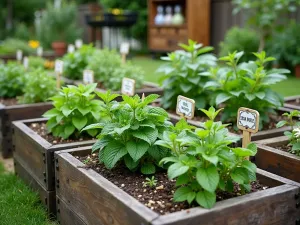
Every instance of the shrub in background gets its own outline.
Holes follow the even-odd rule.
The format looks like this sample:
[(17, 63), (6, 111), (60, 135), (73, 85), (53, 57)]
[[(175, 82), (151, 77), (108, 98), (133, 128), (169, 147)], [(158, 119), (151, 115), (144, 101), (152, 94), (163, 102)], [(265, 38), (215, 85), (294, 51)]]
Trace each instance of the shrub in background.
[(25, 55), (33, 54), (37, 51), (29, 46), (27, 41), (25, 41), (18, 39), (12, 38), (8, 38), (10, 39), (7, 39), (0, 44), (0, 55), (11, 54), (16, 54), (17, 50), (22, 50)]

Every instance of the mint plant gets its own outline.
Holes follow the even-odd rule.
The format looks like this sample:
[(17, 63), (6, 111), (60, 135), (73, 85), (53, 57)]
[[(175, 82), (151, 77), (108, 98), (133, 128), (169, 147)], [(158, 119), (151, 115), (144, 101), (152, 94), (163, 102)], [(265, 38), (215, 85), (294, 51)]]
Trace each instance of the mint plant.
[(274, 109), (283, 105), (283, 98), (270, 88), (271, 85), (286, 79), (285, 75), (291, 71), (284, 69), (273, 69), (269, 70), (265, 67), (267, 63), (276, 59), (272, 57), (267, 57), (264, 51), (262, 53), (253, 53), (257, 59), (256, 61), (252, 61), (245, 63), (238, 64), (239, 60), (243, 56), (243, 52), (235, 52), (231, 53), (227, 56), (220, 58), (220, 61), (224, 61), (228, 67), (215, 69), (211, 69), (209, 72), (213, 81), (206, 83), (205, 88), (206, 89), (214, 91), (214, 101), (216, 105), (225, 104), (226, 106), (222, 115), (222, 120), (232, 120), (230, 121), (236, 120), (238, 108), (242, 106), (257, 110), (260, 114), (261, 125), (269, 122), (269, 117), (268, 113), (275, 113)]
[[(100, 120), (101, 118), (102, 107), (103, 103), (99, 100), (94, 99), (95, 97), (94, 91), (97, 85), (96, 83), (92, 84), (86, 85), (79, 84), (79, 86), (68, 85), (67, 87), (63, 87), (59, 94), (49, 99), (52, 100), (54, 108), (46, 112), (43, 116), (50, 119), (47, 122), (47, 128), (52, 134), (54, 136), (60, 137), (64, 139), (68, 139), (70, 137), (74, 138), (78, 138), (83, 127), (94, 123)], [(86, 132), (89, 136), (94, 136), (98, 133), (97, 129), (91, 129)]]
[(288, 137), (289, 141), (289, 146), (292, 146), (290, 152), (299, 156), (300, 156), (300, 121), (296, 121), (295, 122), (294, 117), (299, 117), (300, 115), (300, 111), (296, 110), (294, 110), (288, 113), (283, 113), (282, 116), (286, 116), (288, 120), (284, 120), (277, 123), (276, 127), (279, 128), (285, 126), (291, 126), (291, 131), (286, 131), (285, 130), (284, 135)]
[(23, 88), (25, 80), (25, 71), (24, 66), (15, 62), (10, 62), (6, 64), (0, 64), (0, 97), (7, 98), (14, 98), (18, 96), (23, 94)]
[(213, 49), (212, 47), (205, 47), (201, 44), (196, 43), (195, 41), (189, 40), (188, 45), (180, 44), (178, 45), (184, 50), (179, 50), (169, 53), (167, 57), (162, 57), (161, 59), (168, 62), (157, 69), (157, 72), (160, 72), (164, 74), (161, 79), (164, 90), (164, 94), (162, 98), (162, 106), (166, 109), (175, 109), (178, 95), (182, 95), (195, 100), (197, 107), (202, 108), (208, 104), (208, 100), (209, 94), (204, 90), (204, 86), (209, 79), (207, 72), (210, 67), (216, 67), (216, 57), (210, 53)]
[(171, 124), (168, 120), (168, 113), (161, 108), (148, 105), (159, 97), (158, 95), (152, 94), (143, 99), (136, 95), (134, 97), (122, 96), (123, 101), (119, 103), (111, 100), (116, 98), (118, 95), (112, 95), (109, 93), (97, 93), (106, 105), (103, 111), (107, 119), (102, 122), (85, 127), (84, 130), (99, 128), (103, 129), (97, 137), (99, 140), (93, 145), (92, 152), (99, 151), (99, 161), (105, 165), (109, 169), (114, 168), (118, 162), (124, 163), (128, 169), (134, 171), (138, 169), (144, 174), (153, 174), (156, 170), (156, 166), (160, 160), (168, 154), (167, 150), (158, 146), (154, 145), (155, 142)]
[(48, 101), (48, 99), (56, 94), (57, 94), (56, 81), (52, 76), (49, 76), (47, 72), (41, 69), (31, 71), (26, 74), (26, 82), (24, 85), (24, 90), (23, 88), (24, 95), (17, 98), (20, 103), (24, 103), (26, 104), (44, 102)]
[(76, 50), (75, 52), (66, 54), (63, 58), (64, 64), (64, 73), (66, 77), (75, 80), (82, 80), (83, 72), (83, 71), (87, 66), (93, 54), (96, 50), (92, 45), (92, 44), (88, 45), (82, 45), (82, 47), (81, 48)]
[(233, 148), (229, 146), (240, 138), (234, 136), (230, 136), (227, 128), (227, 124), (222, 124), (222, 122), (215, 122), (214, 120), (218, 114), (222, 109), (217, 111), (212, 107), (208, 110), (201, 109), (201, 111), (207, 115), (209, 119), (200, 125), (204, 128), (198, 128), (194, 130), (183, 119), (176, 124), (171, 131), (164, 131), (162, 140), (158, 140), (155, 144), (159, 146), (163, 146), (171, 150), (173, 156), (163, 158), (160, 163), (163, 164), (169, 164), (168, 171), (168, 175), (169, 179), (176, 179), (176, 185), (177, 189), (174, 194), (174, 201), (179, 202), (186, 201), (190, 204), (195, 203), (205, 208), (212, 208), (216, 202), (216, 193), (220, 191), (233, 192), (235, 184), (239, 186), (242, 194), (251, 190), (250, 182), (256, 180), (256, 165), (245, 159), (248, 156), (254, 156), (257, 151), (256, 145), (252, 143), (246, 148)]

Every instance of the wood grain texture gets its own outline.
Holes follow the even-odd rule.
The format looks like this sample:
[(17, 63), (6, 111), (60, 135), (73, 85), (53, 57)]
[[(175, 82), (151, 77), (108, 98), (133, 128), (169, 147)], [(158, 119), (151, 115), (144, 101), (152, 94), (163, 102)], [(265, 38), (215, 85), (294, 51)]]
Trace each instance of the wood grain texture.
[(1, 126), (0, 141), (1, 139), (0, 146), (0, 151), (2, 152), (2, 156), (5, 158), (11, 157), (12, 155), (13, 148), (12, 143), (12, 129), (11, 122), (17, 120), (35, 118), (39, 118), (44, 113), (48, 110), (52, 108), (52, 104), (50, 103), (36, 103), (34, 104), (24, 104), (9, 106), (3, 106), (3, 104), (0, 108), (0, 122)]
[[(87, 224), (97, 224), (132, 225), (149, 224), (151, 220), (157, 217), (158, 215), (132, 197), (92, 170), (81, 168), (85, 165), (68, 153), (64, 153), (60, 154), (56, 154), (58, 161), (58, 169), (56, 172), (56, 176), (59, 181), (59, 188), (57, 188), (57, 196), (62, 200), (67, 203), (70, 209), (78, 214), (81, 219)], [(90, 153), (90, 147), (85, 149)]]
[(59, 187), (57, 190), (57, 196), (67, 204), (70, 210), (76, 214), (87, 224), (99, 224), (103, 225), (116, 224), (141, 224), (164, 225), (188, 225), (209, 224), (213, 225), (226, 224), (234, 224), (238, 225), (243, 224), (285, 224), (292, 225), (300, 215), (300, 209), (295, 207), (298, 200), (294, 196), (300, 192), (300, 184), (259, 169), (257, 171), (257, 177), (267, 185), (272, 186), (269, 189), (218, 202), (214, 208), (209, 210), (198, 207), (162, 216), (159, 216), (150, 210), (94, 171), (90, 169), (85, 169), (83, 164), (73, 156), (78, 154), (82, 155), (90, 153), (90, 147), (85, 147), (77, 149), (56, 152), (55, 156), (57, 159), (58, 170), (56, 171), (59, 182)]
[[(290, 153), (276, 149), (276, 146), (280, 146), (282, 144), (288, 144), (288, 139), (284, 136), (280, 137), (263, 140), (257, 142), (258, 152), (255, 157), (255, 164), (260, 168), (268, 171), (278, 175), (292, 180), (300, 183), (300, 157)], [(266, 146), (270, 144), (272, 146)]]
[(53, 145), (33, 131), (28, 125), (34, 122), (44, 122), (48, 119), (31, 119), (29, 120), (17, 121), (13, 122), (14, 130), (13, 141), (15, 146), (14, 157), (16, 159), (23, 164), (25, 168), (33, 177), (36, 180), (41, 184), (43, 188), (49, 191), (55, 191), (55, 180), (54, 157), (54, 152), (65, 149), (74, 148), (82, 146), (92, 145), (96, 140), (92, 140), (62, 144)]
[(290, 103), (295, 101), (297, 101), (295, 100), (300, 101), (300, 99), (300, 95), (296, 95), (298, 96), (293, 96), (285, 97), (284, 100), (285, 100), (284, 107), (287, 108), (295, 110), (300, 110), (300, 102), (299, 103), (298, 105), (292, 104)]
[(38, 192), (41, 201), (44, 206), (46, 207), (48, 214), (49, 217), (55, 217), (56, 213), (56, 208), (55, 191), (49, 191), (45, 190), (39, 182), (35, 179), (34, 179), (33, 175), (29, 173), (26, 169), (19, 161), (15, 159), (14, 162), (15, 172), (18, 177), (19, 177), (29, 186), (35, 191)]

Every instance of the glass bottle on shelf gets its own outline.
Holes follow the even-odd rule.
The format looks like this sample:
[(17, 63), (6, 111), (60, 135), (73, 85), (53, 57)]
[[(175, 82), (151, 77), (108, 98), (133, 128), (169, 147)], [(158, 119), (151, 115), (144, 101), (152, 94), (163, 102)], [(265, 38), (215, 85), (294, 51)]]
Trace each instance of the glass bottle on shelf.
[(166, 9), (166, 14), (164, 18), (164, 24), (168, 25), (172, 24), (173, 15), (172, 14), (172, 8), (171, 6), (167, 6)]
[(159, 5), (157, 8), (157, 14), (154, 19), (155, 26), (156, 25), (160, 25), (164, 24), (164, 18), (163, 11), (163, 7)]
[(181, 7), (180, 5), (176, 5), (174, 11), (175, 13), (172, 20), (172, 24), (177, 25), (182, 25), (184, 22), (184, 16), (183, 16), (181, 11), (182, 11)]

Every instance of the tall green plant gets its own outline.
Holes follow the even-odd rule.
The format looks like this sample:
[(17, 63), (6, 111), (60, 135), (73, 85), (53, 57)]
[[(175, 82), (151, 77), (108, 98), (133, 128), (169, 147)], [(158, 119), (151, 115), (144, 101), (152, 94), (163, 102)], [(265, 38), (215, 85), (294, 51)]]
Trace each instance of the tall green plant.
[(162, 66), (156, 71), (164, 73), (163, 77), (161, 79), (164, 90), (164, 95), (162, 98), (162, 104), (163, 108), (169, 109), (170, 108), (174, 109), (176, 107), (177, 97), (179, 95), (183, 95), (190, 98), (195, 99), (197, 107), (205, 107), (208, 103), (208, 93), (204, 91), (204, 86), (209, 79), (209, 75), (207, 72), (210, 67), (216, 66), (216, 58), (212, 53), (208, 53), (214, 49), (211, 47), (205, 47), (201, 44), (196, 43), (195, 41), (189, 40), (188, 45), (182, 44), (178, 44), (184, 50), (180, 50), (170, 53), (169, 53), (167, 57), (162, 57), (161, 59), (168, 62)]

